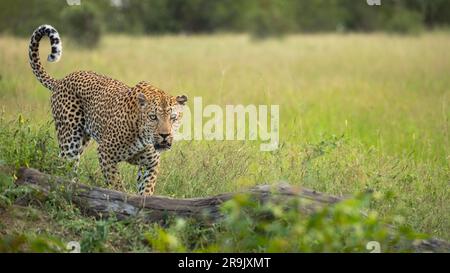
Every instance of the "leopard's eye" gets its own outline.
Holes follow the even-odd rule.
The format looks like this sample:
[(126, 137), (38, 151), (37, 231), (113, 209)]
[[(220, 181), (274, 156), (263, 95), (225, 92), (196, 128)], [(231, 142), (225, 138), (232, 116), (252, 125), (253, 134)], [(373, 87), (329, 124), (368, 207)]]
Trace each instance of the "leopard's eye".
[(150, 119), (152, 120), (156, 120), (157, 118), (157, 116), (153, 114), (150, 114)]
[(171, 119), (174, 120), (177, 118), (177, 114), (173, 113), (175, 114), (171, 114)]

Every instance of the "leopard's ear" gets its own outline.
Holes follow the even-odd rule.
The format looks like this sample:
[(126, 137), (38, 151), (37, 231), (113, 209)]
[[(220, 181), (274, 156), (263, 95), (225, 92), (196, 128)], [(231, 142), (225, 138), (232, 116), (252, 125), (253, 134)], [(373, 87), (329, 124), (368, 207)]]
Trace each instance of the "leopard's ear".
[(147, 106), (148, 104), (148, 103), (147, 99), (143, 93), (138, 93), (137, 98), (139, 106), (141, 106), (143, 108)]
[(181, 105), (185, 105), (185, 103), (186, 103), (188, 99), (186, 95), (179, 95), (181, 96), (177, 96), (176, 99), (177, 103)]

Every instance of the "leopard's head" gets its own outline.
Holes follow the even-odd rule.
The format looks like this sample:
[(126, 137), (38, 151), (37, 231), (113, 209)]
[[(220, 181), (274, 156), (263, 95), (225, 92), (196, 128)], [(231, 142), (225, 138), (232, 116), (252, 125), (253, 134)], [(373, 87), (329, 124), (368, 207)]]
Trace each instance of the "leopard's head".
[(162, 91), (152, 86), (141, 90), (143, 91), (137, 94), (138, 103), (141, 110), (143, 122), (141, 123), (150, 138), (156, 150), (163, 151), (171, 148), (174, 138), (174, 134), (180, 126), (184, 107), (187, 101), (187, 95), (173, 96), (169, 95)]

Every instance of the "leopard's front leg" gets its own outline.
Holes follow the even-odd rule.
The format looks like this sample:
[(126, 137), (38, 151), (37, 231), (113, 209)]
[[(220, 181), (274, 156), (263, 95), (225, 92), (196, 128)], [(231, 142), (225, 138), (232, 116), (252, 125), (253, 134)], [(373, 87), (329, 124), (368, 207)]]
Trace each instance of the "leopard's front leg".
[(143, 166), (139, 168), (137, 184), (138, 186), (138, 193), (141, 195), (146, 195), (150, 196), (154, 194), (157, 177), (158, 172), (159, 160), (158, 160), (154, 162), (156, 163), (145, 166)]
[(119, 173), (118, 168), (118, 162), (113, 158), (106, 153), (104, 149), (103, 150), (101, 146), (100, 145), (98, 149), (99, 155), (99, 161), (102, 172), (105, 178), (107, 184), (112, 186), (113, 189), (118, 190), (124, 190), (121, 182)]
[(139, 195), (148, 195), (150, 196), (154, 194), (157, 177), (159, 164), (160, 160), (160, 156), (158, 152), (154, 148), (152, 144), (143, 151), (128, 160), (129, 163), (140, 166), (139, 167), (137, 182), (137, 187)]

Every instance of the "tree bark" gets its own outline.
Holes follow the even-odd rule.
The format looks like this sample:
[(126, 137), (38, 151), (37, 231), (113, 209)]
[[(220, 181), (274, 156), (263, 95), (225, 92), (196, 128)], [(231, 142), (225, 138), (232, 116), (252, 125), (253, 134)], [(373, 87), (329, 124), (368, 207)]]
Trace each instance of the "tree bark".
[[(299, 209), (303, 212), (310, 214), (319, 208), (339, 202), (342, 198), (324, 194), (306, 188), (292, 186), (287, 184), (269, 185), (260, 185), (241, 192), (221, 194), (209, 197), (199, 198), (179, 199), (160, 196), (153, 196), (149, 197), (134, 195), (108, 189), (72, 182), (66, 179), (51, 176), (30, 168), (20, 168), (16, 184), (29, 186), (35, 190), (33, 196), (26, 196), (18, 201), (24, 203), (37, 200), (44, 201), (48, 196), (50, 192), (60, 192), (67, 199), (74, 203), (85, 214), (101, 218), (114, 215), (119, 220), (132, 216), (142, 217), (146, 222), (156, 222), (163, 223), (170, 217), (185, 217), (200, 219), (206, 223), (214, 222), (222, 216), (220, 212), (220, 205), (224, 202), (231, 199), (239, 194), (248, 194), (262, 203), (271, 202), (287, 205), (289, 200), (298, 199)], [(450, 252), (450, 244), (439, 239), (421, 240), (413, 245), (416, 250), (422, 252), (431, 252), (438, 251)]]

